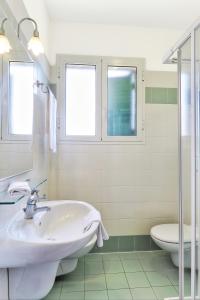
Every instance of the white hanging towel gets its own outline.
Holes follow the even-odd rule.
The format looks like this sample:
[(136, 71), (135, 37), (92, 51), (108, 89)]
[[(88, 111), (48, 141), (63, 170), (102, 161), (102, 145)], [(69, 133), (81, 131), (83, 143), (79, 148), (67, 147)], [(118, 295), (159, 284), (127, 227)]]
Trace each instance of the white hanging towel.
[(23, 181), (16, 181), (18, 182), (14, 182), (9, 185), (8, 190), (8, 194), (12, 197), (14, 197), (22, 195), (27, 196), (25, 195), (30, 195), (31, 193), (31, 189), (28, 183), (29, 182)]
[(84, 224), (84, 232), (85, 232), (90, 229), (90, 228), (94, 222), (96, 222), (100, 225), (98, 225), (97, 236), (97, 246), (99, 247), (103, 247), (103, 241), (109, 239), (109, 236), (103, 224), (101, 219), (101, 215), (99, 211), (95, 210), (93, 210), (85, 217)]
[(56, 140), (57, 134), (57, 125), (56, 127), (57, 119), (57, 101), (55, 97), (51, 91), (49, 89), (49, 145), (50, 149), (54, 154), (57, 150), (57, 138)]

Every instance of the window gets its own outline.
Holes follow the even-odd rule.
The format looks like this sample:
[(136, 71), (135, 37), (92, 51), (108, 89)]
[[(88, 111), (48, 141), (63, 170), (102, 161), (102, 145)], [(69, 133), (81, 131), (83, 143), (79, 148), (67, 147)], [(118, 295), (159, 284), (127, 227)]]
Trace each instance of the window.
[(9, 71), (9, 90), (10, 94), (9, 101), (9, 133), (16, 135), (32, 135), (33, 111), (33, 63), (15, 62), (10, 62)]
[(33, 94), (34, 72), (34, 62), (14, 61), (5, 61), (3, 67), (4, 68), (3, 81), (4, 100), (3, 105), (3, 140), (16, 140), (23, 141), (30, 140), (32, 135), (33, 113)]
[(101, 97), (100, 93), (101, 75), (101, 59), (95, 57), (93, 58), (85, 56), (86, 57), (81, 57), (77, 56), (75, 60), (73, 56), (69, 57), (59, 55), (59, 60), (61, 83), (61, 87), (58, 91), (58, 98), (62, 100), (62, 105), (60, 108), (60, 121), (61, 125), (60, 127), (61, 137), (63, 140), (82, 141), (96, 141), (100, 140), (101, 124), (101, 116), (100, 107)]
[(66, 136), (95, 136), (95, 87), (96, 67), (91, 65), (75, 65), (67, 64), (66, 67), (66, 104)]
[(107, 125), (108, 123), (107, 132), (108, 136), (137, 136), (136, 111), (136, 87), (137, 69), (133, 67), (118, 67), (108, 66), (107, 73), (108, 86), (107, 91), (108, 110), (107, 111)]
[(132, 59), (103, 57), (73, 56), (58, 55), (59, 80), (59, 92), (58, 96), (61, 100), (60, 113), (60, 124), (61, 140), (81, 141), (122, 142), (143, 142), (144, 138), (143, 121), (143, 103), (144, 99), (143, 90), (143, 79), (144, 59)]

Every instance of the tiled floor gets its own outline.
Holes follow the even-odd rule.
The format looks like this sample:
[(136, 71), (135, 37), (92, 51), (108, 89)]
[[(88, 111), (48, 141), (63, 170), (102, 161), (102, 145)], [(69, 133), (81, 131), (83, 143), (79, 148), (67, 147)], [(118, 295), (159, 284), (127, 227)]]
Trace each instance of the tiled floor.
[[(162, 300), (166, 297), (178, 296), (178, 269), (174, 267), (168, 254), (163, 251), (153, 251), (151, 252), (137, 252), (98, 254), (89, 254), (83, 258), (81, 258), (75, 271), (68, 275), (58, 277), (52, 290), (44, 300)], [(189, 295), (190, 283), (190, 276), (189, 271), (186, 271), (185, 278), (186, 282), (185, 287), (186, 294)]]

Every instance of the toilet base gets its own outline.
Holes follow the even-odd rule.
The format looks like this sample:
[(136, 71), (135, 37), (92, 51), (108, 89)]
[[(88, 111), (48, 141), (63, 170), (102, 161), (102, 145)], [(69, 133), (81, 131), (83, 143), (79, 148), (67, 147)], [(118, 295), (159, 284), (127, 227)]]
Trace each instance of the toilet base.
[[(184, 250), (184, 268), (191, 268), (191, 251), (189, 250)], [(174, 265), (178, 267), (179, 267), (179, 253), (177, 252), (174, 252), (170, 253), (171, 258)]]

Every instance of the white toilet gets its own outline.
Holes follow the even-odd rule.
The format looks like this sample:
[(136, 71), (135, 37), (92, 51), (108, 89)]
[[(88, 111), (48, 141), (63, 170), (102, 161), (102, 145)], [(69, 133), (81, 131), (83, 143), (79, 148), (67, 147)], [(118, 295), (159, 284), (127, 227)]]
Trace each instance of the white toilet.
[[(173, 264), (178, 267), (179, 265), (179, 225), (177, 224), (160, 224), (162, 225), (157, 225), (151, 228), (150, 234), (155, 243), (162, 249), (167, 251), (170, 253)], [(190, 259), (191, 251), (191, 232), (190, 234), (191, 228), (189, 225), (184, 225), (183, 231), (184, 233), (184, 267), (186, 268), (190, 268), (191, 264), (191, 257)]]
[(70, 256), (63, 259), (61, 261), (58, 268), (57, 275), (55, 276), (59, 276), (64, 275), (70, 273), (75, 270), (76, 266), (77, 266), (78, 260), (80, 257), (84, 256), (90, 252), (94, 246), (97, 240), (97, 235), (95, 234), (89, 242), (82, 248), (78, 251), (74, 253)]

